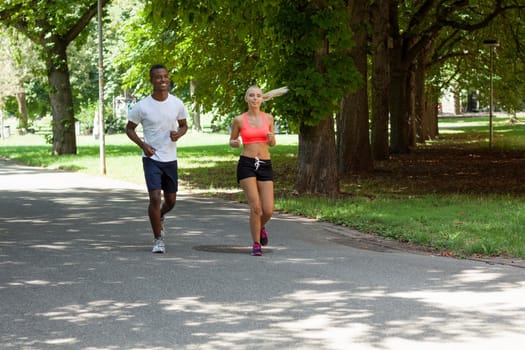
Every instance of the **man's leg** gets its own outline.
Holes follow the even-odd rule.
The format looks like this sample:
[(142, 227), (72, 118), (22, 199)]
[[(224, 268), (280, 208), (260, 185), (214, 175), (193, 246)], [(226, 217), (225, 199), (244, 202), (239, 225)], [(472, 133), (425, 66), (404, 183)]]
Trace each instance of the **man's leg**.
[(149, 192), (149, 200), (148, 213), (150, 221), (154, 236), (158, 240), (161, 236), (161, 190), (153, 190)]
[(175, 205), (178, 188), (178, 165), (177, 161), (173, 161), (163, 165), (162, 167), (163, 171), (161, 182), (162, 189), (164, 194), (164, 200), (160, 209), (160, 213), (161, 221), (163, 221), (165, 215), (173, 209)]
[(161, 207), (160, 216), (163, 217), (167, 213), (171, 211), (175, 206), (177, 193), (176, 192), (172, 193), (166, 193), (165, 191), (164, 196), (164, 201)]

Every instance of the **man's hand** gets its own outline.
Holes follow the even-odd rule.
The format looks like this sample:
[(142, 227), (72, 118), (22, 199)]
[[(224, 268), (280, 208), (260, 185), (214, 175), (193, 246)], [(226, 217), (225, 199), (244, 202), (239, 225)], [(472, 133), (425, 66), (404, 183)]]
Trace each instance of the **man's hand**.
[(156, 149), (148, 144), (144, 143), (144, 146), (142, 148), (144, 152), (144, 153), (147, 157), (151, 157), (156, 153)]
[(185, 133), (180, 131), (180, 128), (179, 131), (170, 131), (170, 139), (174, 142), (179, 141), (177, 140), (185, 134)]

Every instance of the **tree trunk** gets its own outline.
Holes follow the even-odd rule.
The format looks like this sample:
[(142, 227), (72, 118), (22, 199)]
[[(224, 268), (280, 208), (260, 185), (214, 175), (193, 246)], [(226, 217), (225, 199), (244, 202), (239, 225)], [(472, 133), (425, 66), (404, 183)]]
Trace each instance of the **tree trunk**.
[(426, 115), (425, 110), (425, 101), (426, 97), (425, 84), (425, 73), (422, 60), (420, 60), (417, 65), (414, 73), (415, 75), (415, 84), (414, 88), (415, 98), (415, 109), (416, 131), (416, 138), (418, 143), (425, 143), (429, 138), (429, 130), (428, 126), (429, 122), (429, 116)]
[(392, 41), (392, 47), (390, 51), (390, 63), (389, 65), (391, 74), (390, 79), (390, 98), (389, 102), (390, 110), (390, 153), (405, 154), (409, 152), (410, 138), (410, 89), (411, 79), (410, 70), (413, 58), (410, 55), (409, 49), (410, 45), (405, 39), (399, 26), (399, 10), (398, 12), (399, 1), (389, 1), (389, 30)]
[[(330, 196), (336, 196), (339, 192), (339, 178), (337, 166), (337, 154), (333, 116), (329, 115), (316, 125), (309, 125), (305, 122), (301, 122), (299, 128), (299, 143), (298, 170), (295, 187), (296, 191), (300, 193), (311, 193), (324, 194)], [(312, 58), (314, 62), (316, 70), (324, 75), (325, 72), (324, 60), (329, 50), (329, 42), (327, 38), (323, 38), (314, 54)], [(312, 119), (307, 117), (305, 120)]]
[(299, 143), (298, 170), (295, 187), (295, 190), (300, 193), (309, 193), (326, 194), (332, 196), (339, 194), (339, 181), (337, 168), (334, 123), (333, 117), (328, 117), (315, 126), (311, 126), (301, 122), (299, 133)]
[(438, 112), (437, 108), (438, 100), (438, 94), (434, 91), (435, 89), (430, 85), (427, 90), (428, 91), (425, 100), (425, 113), (424, 111), (426, 122), (426, 126), (428, 130), (428, 138), (432, 140), (437, 138), (438, 134)]
[[(198, 132), (201, 132), (202, 130), (201, 122), (200, 105), (197, 101), (192, 104), (192, 109), (191, 113), (192, 117), (193, 125), (192, 129)], [(190, 82), (190, 94), (193, 98), (197, 84), (196, 80), (192, 79)]]
[(202, 131), (201, 119), (200, 108), (200, 104), (198, 103), (193, 103), (192, 106), (192, 113), (191, 111), (193, 123), (193, 128), (191, 128), (195, 131), (200, 132)]
[(389, 0), (379, 0), (370, 9), (373, 33), (371, 38), (372, 56), (372, 120), (371, 143), (373, 160), (384, 160), (389, 158), (389, 137), (388, 133), (389, 111), (389, 98), (390, 94), (389, 87), (390, 80), (389, 57), (390, 40), (389, 33)]
[(391, 97), (390, 101), (391, 119), (391, 128), (390, 147), (392, 153), (403, 154), (409, 153), (410, 140), (409, 135), (410, 109), (410, 89), (411, 77), (409, 69), (403, 58), (399, 44), (393, 46), (394, 48), (391, 57), (391, 82), (390, 89)]
[(341, 175), (350, 174), (365, 174), (373, 171), (373, 163), (369, 139), (368, 100), (368, 96), (366, 87), (343, 99), (342, 104), (342, 109), (338, 118), (338, 155), (338, 168)]
[(354, 33), (355, 45), (349, 53), (362, 77), (362, 83), (360, 89), (344, 98), (342, 102), (342, 108), (338, 116), (337, 120), (338, 167), (341, 174), (353, 173), (358, 174), (369, 173), (373, 168), (370, 144), (369, 112), (368, 107), (368, 90), (367, 85), (368, 77), (367, 48), (368, 36), (367, 32), (368, 18), (368, 2), (364, 1), (360, 2), (353, 2), (354, 6), (348, 5), (352, 16), (351, 26)]
[(28, 126), (28, 118), (27, 101), (25, 91), (21, 90), (20, 92), (16, 93), (16, 99), (18, 104), (19, 120), (18, 127), (19, 131), (21, 134), (25, 134), (27, 130)]
[(416, 73), (414, 69), (410, 69), (409, 74), (408, 100), (408, 118), (409, 122), (408, 143), (408, 148), (416, 146), (417, 137), (416, 134), (417, 129), (416, 124), (417, 117), (416, 114), (416, 104), (417, 100), (416, 87)]
[(462, 113), (461, 97), (460, 88), (456, 86), (454, 90), (454, 111), (455, 115), (463, 114)]
[(46, 50), (47, 58), (48, 80), (50, 88), (49, 95), (53, 118), (53, 154), (57, 155), (70, 154), (77, 154), (75, 127), (75, 122), (73, 106), (72, 90), (71, 88), (67, 63), (66, 43), (61, 40), (54, 40), (53, 44)]

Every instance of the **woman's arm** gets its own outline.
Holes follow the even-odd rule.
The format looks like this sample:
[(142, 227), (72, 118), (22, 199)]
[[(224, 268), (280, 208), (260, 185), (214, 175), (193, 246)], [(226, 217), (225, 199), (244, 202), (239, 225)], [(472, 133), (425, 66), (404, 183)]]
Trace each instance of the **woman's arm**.
[(240, 116), (236, 116), (238, 117), (235, 117), (232, 123), (230, 136), (229, 145), (232, 147), (236, 148), (240, 147), (241, 143), (239, 139), (240, 131), (242, 124), (241, 125), (242, 122)]
[(272, 147), (276, 145), (276, 141), (274, 131), (274, 120), (272, 115), (271, 114), (267, 114), (267, 119), (269, 127), (269, 132), (267, 133), (268, 143), (269, 146)]

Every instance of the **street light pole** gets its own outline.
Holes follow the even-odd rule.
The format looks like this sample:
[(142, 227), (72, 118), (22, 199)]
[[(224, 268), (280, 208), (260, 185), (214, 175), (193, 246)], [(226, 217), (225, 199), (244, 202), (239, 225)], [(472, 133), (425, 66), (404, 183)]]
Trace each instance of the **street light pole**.
[(499, 46), (499, 42), (496, 40), (484, 40), (484, 44), (489, 47), (490, 51), (490, 85), (489, 90), (490, 88), (489, 97), (489, 148), (492, 148), (493, 140), (493, 107), (494, 103), (493, 98), (493, 66), (494, 54), (495, 48)]
[(99, 119), (99, 125), (94, 127), (99, 127), (99, 137), (100, 145), (99, 143), (100, 163), (100, 171), (104, 176), (106, 173), (106, 161), (105, 146), (105, 142), (104, 103), (104, 81), (103, 54), (103, 45), (102, 14), (103, 10), (102, 1), (98, 0), (97, 7), (97, 21), (98, 43), (98, 51), (99, 55), (98, 60), (99, 82), (99, 105), (98, 109)]

